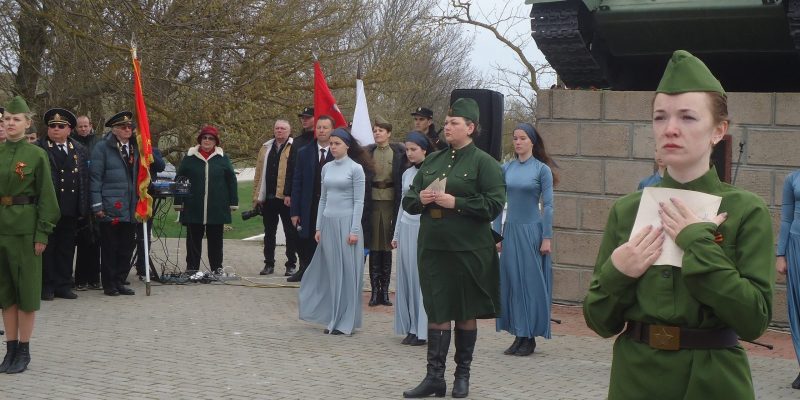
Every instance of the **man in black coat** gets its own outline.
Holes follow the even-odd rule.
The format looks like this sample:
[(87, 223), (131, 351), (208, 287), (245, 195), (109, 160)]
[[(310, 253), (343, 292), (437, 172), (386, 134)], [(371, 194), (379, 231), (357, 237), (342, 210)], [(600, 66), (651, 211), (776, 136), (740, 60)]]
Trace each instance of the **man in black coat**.
[(447, 146), (446, 142), (441, 141), (439, 133), (435, 128), (433, 121), (433, 112), (431, 109), (424, 107), (418, 107), (411, 115), (414, 120), (414, 130), (424, 133), (434, 145), (434, 150), (441, 150)]
[[(102, 286), (100, 282), (100, 238), (99, 227), (93, 215), (89, 213), (84, 217), (79, 217), (76, 236), (75, 287), (77, 291), (84, 291), (88, 289), (101, 290)], [(96, 133), (88, 116), (82, 115), (77, 117), (77, 124), (70, 138), (85, 146), (89, 157), (95, 146), (101, 139), (100, 135)]]
[(301, 132), (293, 138), (293, 142), (292, 147), (298, 151), (306, 145), (314, 141), (315, 137), (314, 114), (314, 107), (305, 107), (302, 112), (298, 114), (301, 125)]
[(49, 244), (43, 253), (42, 286), (42, 300), (51, 300), (55, 297), (70, 299), (76, 299), (77, 295), (71, 291), (74, 249), (78, 220), (88, 215), (89, 203), (89, 192), (88, 157), (85, 147), (68, 136), (76, 123), (76, 118), (70, 111), (55, 107), (44, 114), (44, 121), (47, 125), (47, 136), (39, 139), (36, 143), (45, 150), (48, 156), (54, 186), (60, 209), (61, 216), (48, 240)]
[(333, 130), (334, 120), (327, 116), (321, 116), (317, 122), (316, 133), (317, 139), (298, 150), (293, 177), (290, 211), (291, 220), (298, 233), (297, 249), (299, 254), (299, 270), (287, 279), (288, 282), (299, 282), (312, 258), (317, 244), (314, 238), (318, 207), (321, 195), (321, 170), (325, 163), (332, 161), (333, 157), (329, 151), (330, 139), (330, 134)]

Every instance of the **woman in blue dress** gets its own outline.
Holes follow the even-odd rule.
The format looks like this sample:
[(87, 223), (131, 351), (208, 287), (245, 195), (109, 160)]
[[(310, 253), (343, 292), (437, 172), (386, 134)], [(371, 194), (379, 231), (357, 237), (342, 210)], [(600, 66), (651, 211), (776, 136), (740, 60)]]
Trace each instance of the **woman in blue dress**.
[(362, 325), (362, 296), (364, 261), (364, 241), (361, 220), (364, 205), (365, 189), (365, 169), (372, 170), (364, 150), (345, 128), (337, 128), (331, 133), (330, 150), (334, 160), (325, 164), (321, 172), (321, 196), (318, 209), (315, 238), (318, 246), (301, 282), (299, 293), (299, 319), (327, 326), (323, 333), (335, 335), (351, 334)]
[[(507, 194), (507, 213), (502, 232), (504, 239), (497, 247), (501, 250), (500, 263), (501, 314), (496, 320), (496, 331), (504, 330), (516, 336), (513, 344), (503, 353), (507, 355), (529, 356), (536, 347), (535, 336), (551, 338), (550, 311), (552, 296), (551, 244), (553, 211), (553, 187), (557, 182), (557, 177), (550, 168), (555, 165), (547, 154), (542, 138), (531, 124), (521, 122), (513, 132), (515, 159), (503, 165)], [(497, 231), (501, 218), (494, 222)]]
[[(797, 358), (800, 360), (800, 169), (785, 177), (782, 200), (780, 233), (778, 239), (776, 266), (778, 273), (786, 275), (788, 314), (790, 324), (792, 339)], [(793, 389), (800, 389), (800, 374), (791, 385)]]
[[(400, 342), (405, 345), (418, 346), (426, 344), (428, 319), (424, 308), (419, 278), (417, 255), (417, 241), (420, 223), (420, 215), (412, 215), (403, 210), (401, 205), (398, 215), (398, 221), (395, 225), (394, 235), (391, 243), (392, 249), (399, 249), (397, 255), (397, 278), (395, 306), (395, 320), (394, 329), (396, 334), (407, 336)], [(405, 143), (406, 155), (412, 166), (402, 173), (402, 199), (409, 189), (421, 165), (429, 151), (433, 150), (433, 145), (424, 133), (413, 131), (407, 135)]]

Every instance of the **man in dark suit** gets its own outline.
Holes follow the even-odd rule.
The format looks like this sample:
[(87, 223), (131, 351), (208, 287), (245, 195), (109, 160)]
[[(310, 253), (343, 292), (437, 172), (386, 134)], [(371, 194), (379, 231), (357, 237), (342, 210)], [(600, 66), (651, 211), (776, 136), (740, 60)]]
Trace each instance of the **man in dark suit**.
[(290, 212), (291, 219), (298, 232), (298, 241), (297, 245), (300, 258), (300, 269), (286, 280), (290, 282), (299, 282), (312, 258), (316, 249), (317, 243), (314, 238), (316, 227), (317, 212), (321, 194), (321, 170), (325, 163), (334, 159), (329, 150), (330, 134), (333, 130), (334, 120), (328, 116), (320, 116), (316, 124), (316, 140), (303, 147), (298, 151), (293, 178)]
[(88, 156), (85, 147), (68, 136), (76, 123), (76, 118), (70, 111), (55, 107), (44, 114), (44, 121), (47, 125), (47, 136), (39, 139), (36, 144), (44, 149), (48, 156), (53, 183), (60, 208), (61, 217), (48, 240), (48, 245), (43, 255), (42, 284), (42, 300), (51, 300), (55, 297), (67, 299), (76, 299), (77, 295), (71, 291), (73, 266), (74, 246), (78, 220), (88, 214), (89, 202), (88, 197), (89, 193)]

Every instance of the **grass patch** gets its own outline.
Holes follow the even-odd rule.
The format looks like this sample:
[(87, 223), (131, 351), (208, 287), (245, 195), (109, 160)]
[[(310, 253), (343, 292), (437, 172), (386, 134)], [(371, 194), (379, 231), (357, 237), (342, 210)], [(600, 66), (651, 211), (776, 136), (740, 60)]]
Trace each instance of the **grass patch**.
[[(262, 217), (254, 217), (247, 221), (243, 221), (240, 212), (251, 209), (251, 201), (253, 185), (253, 181), (240, 181), (238, 185), (238, 194), (240, 207), (238, 211), (232, 212), (232, 223), (226, 227), (224, 234), (224, 239), (241, 239), (261, 234), (264, 232)], [(170, 198), (160, 206), (158, 215), (154, 221), (154, 236), (167, 238), (186, 237), (186, 229), (177, 220), (178, 214), (172, 206), (172, 201)]]

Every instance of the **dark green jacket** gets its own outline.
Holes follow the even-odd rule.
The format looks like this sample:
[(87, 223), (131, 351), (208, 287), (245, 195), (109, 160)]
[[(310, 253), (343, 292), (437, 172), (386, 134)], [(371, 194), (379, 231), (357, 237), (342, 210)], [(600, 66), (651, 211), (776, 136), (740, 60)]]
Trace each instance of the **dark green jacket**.
[(207, 161), (199, 152), (199, 146), (193, 146), (181, 162), (176, 173), (178, 177), (187, 177), (191, 185), (191, 195), (187, 198), (175, 197), (175, 207), (184, 206), (180, 216), (180, 222), (184, 224), (193, 224), (214, 225), (231, 223), (231, 210), (238, 208), (237, 179), (231, 163), (228, 157), (224, 155), (222, 148), (216, 147), (214, 152)]
[(15, 197), (22, 196), (35, 197), (35, 204), (17, 205), (0, 205), (0, 235), (33, 235), (34, 242), (48, 244), (48, 237), (53, 231), (60, 217), (60, 212), (51, 176), (51, 172), (48, 158), (44, 150), (37, 146), (29, 143), (24, 139), (16, 142), (8, 141), (0, 143), (0, 197), (11, 196)]
[[(684, 228), (676, 238), (676, 243), (684, 252), (681, 268), (668, 265), (653, 265), (638, 279), (626, 276), (616, 269), (610, 259), (611, 253), (629, 238), (643, 192), (639, 191), (619, 199), (611, 209), (588, 293), (584, 301), (584, 315), (588, 326), (604, 338), (621, 333), (627, 321), (701, 329), (732, 328), (742, 339), (756, 339), (766, 330), (772, 316), (772, 301), (775, 277), (775, 254), (770, 214), (763, 200), (751, 193), (719, 181), (716, 171), (713, 167), (704, 176), (685, 184), (678, 183), (666, 174), (658, 187), (698, 191), (722, 197), (719, 213), (728, 212), (727, 220), (717, 229), (713, 223), (695, 223)], [(754, 399), (752, 380), (747, 357), (743, 347), (675, 351), (657, 350), (620, 334), (614, 347), (609, 394), (609, 399), (654, 398), (667, 399)], [(717, 232), (721, 235), (721, 242), (714, 237)]]
[[(426, 158), (402, 202), (404, 210), (411, 214), (421, 214), (418, 242), (420, 247), (437, 250), (451, 250), (460, 251), (491, 247), (495, 245), (490, 224), (503, 209), (506, 199), (505, 185), (501, 168), (495, 159), (471, 143), (463, 148), (456, 150), (449, 148), (434, 153)], [(419, 199), (419, 192), (427, 187), (437, 178), (447, 178), (445, 191), (456, 198), (454, 209), (444, 211), (445, 217), (437, 219), (431, 218), (430, 210), (440, 208), (433, 203), (424, 207)]]

